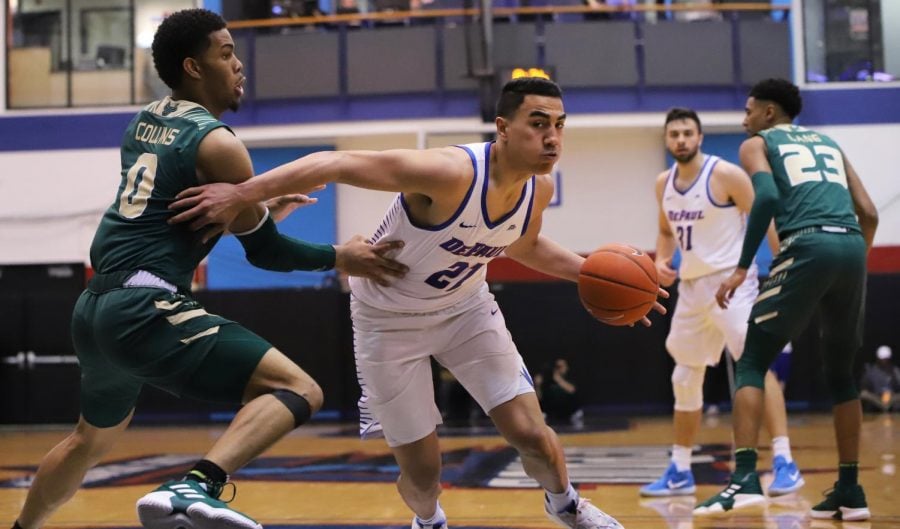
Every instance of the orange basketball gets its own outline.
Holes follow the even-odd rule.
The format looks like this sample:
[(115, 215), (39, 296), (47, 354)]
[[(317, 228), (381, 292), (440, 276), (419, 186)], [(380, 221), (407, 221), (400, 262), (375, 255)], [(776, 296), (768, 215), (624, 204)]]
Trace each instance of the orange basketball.
[(658, 282), (655, 264), (649, 256), (641, 251), (626, 245), (613, 243), (603, 246), (587, 257), (580, 270), (578, 285), (578, 291), (582, 304), (595, 318), (604, 323), (615, 326), (629, 325), (641, 320), (652, 308), (658, 293)]

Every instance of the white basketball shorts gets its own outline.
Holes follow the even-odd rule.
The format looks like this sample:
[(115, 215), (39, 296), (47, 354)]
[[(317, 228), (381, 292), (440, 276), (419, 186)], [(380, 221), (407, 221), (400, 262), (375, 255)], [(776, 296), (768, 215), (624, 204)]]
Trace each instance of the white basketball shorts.
[(722, 349), (726, 347), (734, 360), (739, 359), (743, 351), (750, 312), (758, 292), (757, 268), (753, 266), (748, 272), (746, 280), (736, 291), (727, 309), (721, 309), (716, 302), (715, 295), (722, 282), (732, 274), (732, 268), (690, 280), (682, 280), (678, 287), (678, 298), (666, 344), (667, 350), (677, 363), (688, 366), (716, 365), (721, 357)]
[(452, 373), (486, 413), (519, 395), (534, 391), (533, 382), (511, 338), (499, 308), (486, 284), (481, 291), (456, 305), (437, 312), (416, 314), (397, 313), (374, 308), (351, 296), (351, 312), (353, 321), (356, 364), (362, 395), (360, 399), (360, 435), (365, 439), (383, 434), (390, 446), (400, 446), (425, 438), (443, 421), (435, 403), (430, 356), (434, 358)]

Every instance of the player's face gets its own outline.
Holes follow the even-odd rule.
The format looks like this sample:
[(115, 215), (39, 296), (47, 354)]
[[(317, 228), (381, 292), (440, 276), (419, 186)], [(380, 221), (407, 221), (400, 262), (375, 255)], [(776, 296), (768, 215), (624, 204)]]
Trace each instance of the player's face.
[(758, 101), (753, 97), (749, 97), (745, 105), (745, 117), (743, 121), (743, 126), (748, 135), (753, 135), (770, 127), (769, 121), (771, 110), (771, 105), (767, 104), (763, 101)]
[(698, 154), (702, 141), (703, 136), (699, 131), (699, 126), (694, 120), (685, 118), (671, 121), (666, 125), (665, 132), (666, 147), (670, 154), (680, 163), (686, 163), (691, 161)]
[(563, 133), (566, 117), (561, 99), (547, 96), (527, 95), (511, 120), (503, 120), (507, 126), (500, 129), (500, 135), (504, 137), (511, 152), (534, 174), (550, 174), (561, 156), (563, 145)]
[(206, 94), (223, 109), (238, 110), (244, 90), (243, 86), (245, 78), (242, 72), (244, 66), (234, 53), (234, 41), (226, 28), (209, 34), (210, 46), (201, 58), (204, 71), (204, 89)]

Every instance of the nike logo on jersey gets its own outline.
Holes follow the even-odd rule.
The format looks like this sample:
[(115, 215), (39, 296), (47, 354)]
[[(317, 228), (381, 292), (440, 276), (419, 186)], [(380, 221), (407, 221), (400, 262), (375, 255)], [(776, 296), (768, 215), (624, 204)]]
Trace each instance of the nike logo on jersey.
[(460, 228), (475, 228), (476, 226), (475, 224), (469, 225), (464, 222), (460, 222), (459, 225)]
[(507, 231), (511, 231), (516, 229), (517, 227), (514, 223), (507, 228)]
[(492, 316), (496, 314), (497, 313), (499, 309), (492, 309), (490, 312)]

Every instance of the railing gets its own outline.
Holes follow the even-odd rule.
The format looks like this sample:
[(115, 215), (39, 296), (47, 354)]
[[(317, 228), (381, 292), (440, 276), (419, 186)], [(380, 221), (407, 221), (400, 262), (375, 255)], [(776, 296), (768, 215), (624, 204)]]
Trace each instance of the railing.
[[(788, 26), (782, 23), (774, 53), (761, 58), (746, 54), (740, 27), (746, 17), (762, 20), (761, 13), (789, 14), (790, 6), (749, 3), (612, 6), (591, 7), (580, 5), (493, 8), (490, 15), (496, 19), (533, 24), (535, 31), (518, 39), (522, 49), (507, 49), (506, 57), (518, 57), (517, 64), (472, 64), (480, 59), (459, 48), (476, 40), (477, 28), (470, 28), (461, 39), (461, 22), (482, 16), (479, 9), (436, 9), (234, 21), (230, 23), (249, 77), (247, 103), (252, 108), (289, 99), (315, 100), (330, 99), (324, 119), (354, 119), (352, 111), (332, 108), (354, 99), (403, 93), (420, 95), (438, 110), (423, 109), (418, 115), (459, 116), (462, 111), (445, 109), (470, 102), (479, 89), (479, 79), (494, 75), (506, 66), (556, 66), (556, 79), (566, 88), (615, 88), (632, 98), (642, 98), (648, 89), (664, 86), (686, 89), (711, 86), (738, 94), (759, 76), (754, 60), (787, 64), (773, 73), (790, 77)], [(14, 48), (8, 56), (8, 108), (27, 108), (138, 104), (161, 97), (168, 90), (155, 77), (148, 48), (133, 48), (129, 68), (91, 71), (55, 70), (50, 66), (50, 48)], [(661, 36), (649, 17), (693, 12), (727, 15), (711, 43), (694, 39), (701, 56), (710, 47), (710, 64), (689, 79), (690, 71), (671, 75), (656, 68), (673, 62), (657, 56)], [(427, 81), (403, 85), (403, 73), (390, 70), (397, 65), (385, 64), (385, 76), (399, 79), (395, 86), (368, 86), (355, 81), (361, 75), (354, 65), (383, 62), (383, 55), (352, 61), (370, 50), (358, 44), (365, 33), (399, 27), (418, 28), (421, 45), (429, 49), (416, 55), (413, 64), (431, 77)], [(327, 80), (314, 89), (291, 82), (289, 61), (280, 67), (269, 57), (256, 54), (256, 45), (263, 40), (280, 36), (272, 31), (282, 27), (286, 34), (303, 27), (316, 28), (314, 33), (325, 36), (328, 57), (309, 65), (308, 76)], [(611, 21), (585, 21), (605, 29), (588, 35), (601, 41), (603, 50), (583, 51), (581, 44), (565, 36), (561, 25), (581, 21), (581, 15), (609, 14)], [(614, 50), (615, 64), (590, 66), (605, 50)], [(558, 52), (568, 46), (587, 68), (573, 77), (572, 51)], [(494, 24), (494, 32), (502, 37), (521, 24)], [(264, 85), (273, 83), (273, 71), (283, 89), (267, 92)], [(628, 102), (624, 111), (644, 110), (639, 102)], [(494, 45), (499, 49), (512, 46), (498, 37)], [(684, 26), (683, 34), (696, 33), (696, 26)], [(433, 37), (420, 34), (432, 27)], [(605, 68), (611, 72), (596, 72), (590, 68)], [(727, 36), (722, 28), (731, 24)], [(391, 55), (382, 45), (380, 53)], [(397, 46), (403, 52), (404, 44), (398, 41)]]
[[(597, 14), (622, 15), (634, 15), (640, 13), (679, 13), (702, 12), (728, 13), (751, 12), (777, 12), (787, 14), (792, 9), (786, 5), (773, 5), (768, 2), (745, 2), (725, 4), (676, 4), (667, 6), (653, 5), (624, 5), (614, 6), (604, 5), (595, 7), (580, 5), (537, 6), (519, 7), (496, 7), (491, 10), (493, 18), (526, 15)], [(411, 11), (399, 11), (347, 14), (323, 15), (299, 17), (285, 17), (232, 21), (227, 25), (232, 29), (279, 27), (302, 25), (343, 24), (365, 22), (385, 22), (390, 21), (401, 22), (412, 19), (433, 19), (459, 17), (481, 17), (481, 10), (474, 8), (462, 9), (423, 9)]]

